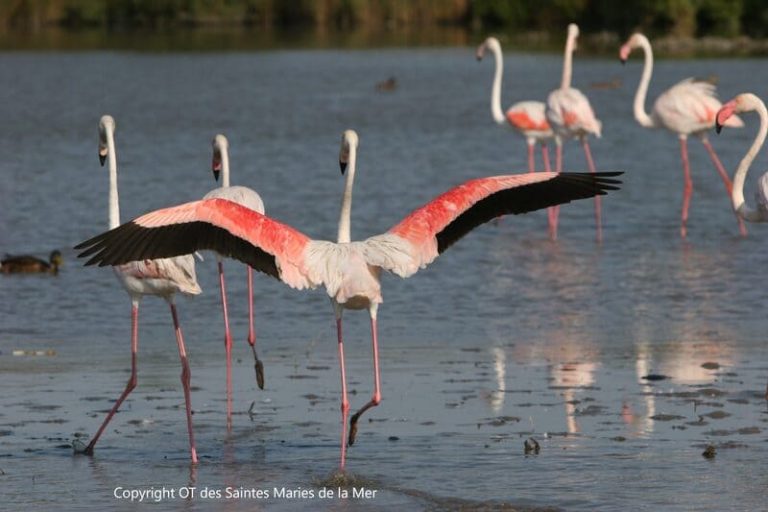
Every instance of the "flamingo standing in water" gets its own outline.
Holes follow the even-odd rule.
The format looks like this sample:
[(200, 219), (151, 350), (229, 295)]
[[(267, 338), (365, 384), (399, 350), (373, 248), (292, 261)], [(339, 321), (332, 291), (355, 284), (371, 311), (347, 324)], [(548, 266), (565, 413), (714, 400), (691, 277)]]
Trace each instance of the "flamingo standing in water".
[(508, 124), (525, 138), (528, 151), (528, 172), (535, 172), (535, 160), (534, 153), (536, 142), (541, 145), (543, 162), (545, 171), (551, 171), (547, 146), (547, 141), (553, 138), (553, 134), (545, 115), (545, 103), (538, 101), (523, 101), (515, 103), (503, 113), (501, 106), (501, 86), (503, 71), (503, 58), (500, 42), (494, 37), (489, 37), (477, 48), (476, 55), (478, 61), (483, 59), (486, 49), (493, 54), (495, 62), (495, 71), (491, 94), (491, 111), (493, 118), (497, 124), (502, 125)]
[[(576, 138), (582, 143), (589, 171), (595, 173), (595, 167), (587, 137), (591, 134), (599, 138), (601, 134), (601, 122), (597, 119), (587, 97), (577, 89), (571, 87), (573, 53), (576, 49), (579, 32), (578, 26), (570, 23), (568, 27), (564, 55), (563, 73), (560, 87), (549, 94), (546, 107), (546, 116), (555, 134), (556, 150), (556, 171), (560, 172), (562, 168), (562, 140)], [(601, 208), (600, 196), (595, 196), (595, 208), (596, 232), (597, 240), (602, 241)], [(559, 208), (553, 208), (551, 218), (551, 237), (556, 240)]]
[[(250, 188), (242, 186), (230, 186), (228, 139), (222, 134), (217, 134), (212, 141), (213, 150), (212, 169), (216, 182), (221, 174), (222, 186), (211, 191), (205, 195), (204, 199), (222, 198), (236, 202), (261, 214), (265, 212), (263, 202), (258, 194)], [(227, 424), (231, 428), (232, 416), (232, 340), (229, 325), (226, 292), (222, 257), (217, 255), (220, 289), (225, 331), (226, 370)], [(249, 312), (249, 329), (248, 340), (254, 356), (257, 383), (260, 389), (264, 389), (264, 380), (263, 365), (256, 352), (255, 340), (253, 301), (253, 270), (249, 265), (247, 269)]]
[[(711, 83), (699, 81), (689, 78), (683, 80), (661, 94), (656, 100), (649, 115), (645, 110), (645, 101), (653, 67), (653, 56), (650, 42), (643, 34), (634, 33), (620, 49), (620, 60), (625, 63), (633, 49), (640, 48), (644, 51), (644, 69), (634, 99), (633, 109), (635, 118), (640, 125), (647, 128), (665, 128), (679, 136), (684, 176), (684, 189), (680, 233), (684, 239), (687, 235), (687, 224), (690, 201), (693, 188), (688, 157), (687, 139), (690, 134), (699, 138), (707, 151), (730, 196), (732, 189), (731, 181), (705, 133), (715, 125), (715, 116), (721, 105), (715, 94), (715, 86)], [(736, 116), (730, 116), (727, 122), (730, 127), (743, 127), (743, 122)], [(738, 217), (739, 229), (741, 236), (746, 235), (746, 229), (742, 219)]]
[[(354, 443), (359, 418), (367, 410), (379, 404), (381, 399), (377, 331), (377, 309), (382, 300), (379, 274), (385, 269), (405, 279), (433, 261), (450, 246), (474, 228), (503, 214), (519, 214), (615, 190), (620, 182), (612, 178), (621, 173), (602, 173), (590, 174), (544, 172), (473, 179), (446, 192), (412, 213), (387, 232), (361, 241), (351, 241), (350, 226), (351, 199), (356, 163), (357, 134), (350, 130), (343, 134), (340, 162), (346, 180), (336, 242), (314, 240), (295, 229), (230, 201), (219, 199), (197, 201), (152, 212), (80, 244), (76, 248), (85, 250), (78, 256), (90, 258), (85, 265), (97, 264), (101, 266), (147, 257), (157, 257), (184, 254), (201, 249), (212, 249), (223, 255), (236, 258), (296, 289), (324, 286), (332, 302), (336, 316), (341, 377), (341, 405), (342, 435), (340, 467), (345, 468), (346, 446)], [(346, 422), (350, 408), (347, 394), (342, 331), (342, 313), (344, 309), (367, 309), (370, 317), (373, 349), (374, 388), (372, 398), (351, 417), (348, 439), (346, 432)]]
[[(126, 260), (114, 266), (115, 273), (130, 297), (132, 306), (131, 345), (131, 375), (123, 392), (117, 400), (94, 437), (84, 449), (76, 446), (77, 450), (92, 456), (95, 445), (106, 427), (125, 399), (137, 385), (138, 315), (139, 301), (145, 295), (155, 295), (164, 298), (170, 306), (182, 368), (181, 379), (184, 392), (191, 459), (194, 464), (198, 461), (194, 439), (191, 408), (190, 387), (191, 374), (188, 362), (181, 328), (174, 300), (175, 293), (180, 292), (186, 295), (197, 295), (202, 291), (196, 279), (195, 264), (191, 253), (180, 253), (174, 257), (158, 259), (134, 258)], [(109, 162), (109, 228), (113, 229), (120, 225), (117, 183), (117, 168), (114, 135), (116, 126), (113, 117), (104, 114), (99, 123), (99, 155), (101, 166), (107, 158)]]
[[(716, 129), (719, 134), (723, 126), (728, 126), (727, 122), (737, 113), (756, 111), (760, 120), (759, 130), (751, 146), (739, 164), (733, 178), (733, 187), (731, 197), (734, 210), (739, 217), (750, 222), (768, 222), (768, 171), (758, 181), (758, 186), (756, 194), (757, 208), (753, 209), (746, 203), (744, 195), (744, 185), (749, 168), (757, 154), (764, 144), (768, 130), (768, 112), (764, 103), (760, 98), (751, 93), (742, 93), (723, 105), (716, 115)], [(768, 385), (767, 385), (764, 399), (768, 400)]]

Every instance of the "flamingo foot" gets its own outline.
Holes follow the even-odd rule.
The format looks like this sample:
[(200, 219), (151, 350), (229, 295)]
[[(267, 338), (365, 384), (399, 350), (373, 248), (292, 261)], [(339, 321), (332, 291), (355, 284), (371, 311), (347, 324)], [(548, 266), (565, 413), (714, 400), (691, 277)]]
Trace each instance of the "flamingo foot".
[(352, 416), (350, 423), (350, 430), (348, 440), (348, 446), (352, 446), (355, 441), (358, 428), (357, 426), (357, 422), (360, 416), (359, 412)]
[(83, 455), (92, 456), (94, 452), (94, 447), (92, 442), (86, 446), (84, 442), (78, 439), (76, 439), (72, 444), (73, 450), (76, 455)]
[(264, 390), (264, 367), (262, 361), (258, 357), (254, 345), (251, 346), (253, 352), (254, 358), (255, 363), (254, 364), (255, 371), (257, 384), (260, 390)]

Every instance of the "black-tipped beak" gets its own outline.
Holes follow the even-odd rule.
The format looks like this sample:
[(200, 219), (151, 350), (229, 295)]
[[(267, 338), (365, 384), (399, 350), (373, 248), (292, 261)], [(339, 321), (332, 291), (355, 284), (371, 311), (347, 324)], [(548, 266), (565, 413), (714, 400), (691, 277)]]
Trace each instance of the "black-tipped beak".
[(619, 59), (621, 64), (624, 65), (626, 64), (627, 59), (620, 57), (620, 59)]
[(340, 161), (339, 163), (341, 174), (344, 175), (347, 168), (347, 162), (344, 162)]
[(107, 155), (103, 155), (99, 154), (99, 157), (100, 165), (103, 166), (105, 162), (106, 161)]
[(218, 169), (214, 169), (212, 170), (214, 177), (215, 181), (218, 182), (219, 180), (220, 170)]
[(720, 134), (723, 127), (723, 125), (716, 121), (715, 125), (715, 129), (717, 134)]

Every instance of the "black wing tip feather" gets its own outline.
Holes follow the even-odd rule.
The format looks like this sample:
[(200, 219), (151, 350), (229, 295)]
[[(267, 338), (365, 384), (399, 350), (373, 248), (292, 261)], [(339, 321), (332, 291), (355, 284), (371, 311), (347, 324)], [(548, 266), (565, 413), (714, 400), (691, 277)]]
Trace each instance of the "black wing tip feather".
[(621, 171), (590, 173), (560, 173), (552, 178), (498, 191), (484, 198), (462, 213), (440, 232), (436, 234), (438, 245), (438, 253), (441, 253), (477, 226), (503, 215), (510, 214), (520, 214), (582, 199), (603, 195), (612, 190), (618, 190), (622, 182), (616, 178), (624, 173)]

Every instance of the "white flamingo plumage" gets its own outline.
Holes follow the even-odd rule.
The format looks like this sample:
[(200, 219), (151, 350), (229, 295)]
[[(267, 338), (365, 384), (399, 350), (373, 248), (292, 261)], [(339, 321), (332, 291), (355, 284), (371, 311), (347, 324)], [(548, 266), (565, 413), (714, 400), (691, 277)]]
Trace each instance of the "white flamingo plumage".
[(357, 422), (361, 414), (381, 401), (376, 317), (381, 297), (380, 273), (384, 270), (405, 278), (424, 268), (455, 242), (479, 225), (504, 214), (519, 214), (578, 199), (601, 195), (618, 188), (617, 173), (586, 174), (542, 172), (474, 179), (451, 189), (415, 211), (387, 232), (361, 241), (351, 241), (350, 230), (351, 197), (356, 164), (357, 135), (351, 130), (343, 135), (340, 162), (347, 175), (341, 210), (337, 242), (314, 240), (289, 226), (229, 201), (218, 199), (197, 201), (159, 210), (143, 215), (124, 225), (83, 242), (75, 248), (84, 250), (79, 257), (90, 257), (86, 264), (108, 265), (139, 258), (169, 256), (207, 248), (240, 260), (296, 289), (325, 287), (336, 312), (342, 387), (342, 419), (341, 468), (346, 464), (346, 419), (349, 412), (344, 362), (341, 316), (343, 309), (367, 309), (371, 320), (374, 372), (374, 395), (350, 420), (349, 445), (354, 442)]
[[(589, 171), (595, 173), (595, 167), (589, 144), (587, 139), (589, 135), (601, 136), (602, 123), (598, 120), (586, 96), (577, 89), (571, 86), (573, 53), (576, 49), (579, 32), (578, 26), (574, 24), (568, 24), (567, 37), (565, 46), (563, 70), (560, 88), (556, 89), (549, 94), (546, 105), (546, 116), (555, 134), (556, 150), (556, 163), (555, 167), (557, 172), (562, 171), (562, 141), (577, 138), (582, 144)], [(602, 240), (601, 204), (600, 196), (595, 196), (595, 207), (596, 234), (598, 242)], [(551, 237), (556, 240), (559, 209), (554, 207), (551, 214)]]
[[(263, 201), (255, 191), (247, 187), (241, 186), (230, 186), (229, 145), (227, 138), (221, 134), (217, 134), (212, 141), (213, 152), (212, 163), (212, 171), (216, 182), (221, 174), (222, 186), (211, 191), (205, 195), (204, 199), (222, 198), (236, 202), (261, 214), (265, 213)], [(232, 339), (229, 324), (226, 291), (222, 257), (217, 254), (220, 290), (225, 331), (226, 373), (226, 395), (227, 425), (231, 428), (232, 416)], [(253, 269), (248, 265), (247, 270), (249, 313), (249, 327), (248, 340), (254, 356), (257, 383), (260, 389), (264, 389), (264, 378), (263, 365), (257, 354), (255, 343), (256, 341), (254, 325), (253, 292)]]
[[(190, 385), (191, 374), (181, 329), (174, 300), (175, 293), (179, 292), (186, 295), (197, 295), (202, 291), (196, 279), (194, 259), (190, 252), (167, 258), (156, 259), (138, 258), (126, 260), (114, 266), (114, 272), (129, 295), (132, 306), (131, 349), (131, 375), (123, 392), (117, 400), (94, 437), (86, 447), (80, 451), (90, 455), (104, 430), (125, 399), (137, 385), (138, 316), (139, 302), (144, 295), (155, 295), (164, 298), (170, 306), (182, 368), (181, 379), (184, 391), (191, 460), (194, 464), (198, 461), (194, 439), (191, 408)], [(116, 125), (114, 119), (108, 115), (103, 115), (99, 123), (99, 154), (101, 165), (107, 158), (109, 162), (109, 225), (110, 229), (120, 226), (117, 178), (117, 166), (114, 136)]]
[[(687, 224), (690, 201), (693, 187), (688, 156), (687, 139), (690, 134), (700, 139), (723, 182), (730, 197), (732, 190), (732, 185), (729, 177), (707, 137), (707, 132), (714, 127), (716, 114), (722, 106), (715, 93), (715, 86), (710, 83), (689, 78), (685, 79), (663, 92), (655, 101), (650, 114), (645, 111), (645, 102), (653, 68), (653, 53), (649, 40), (642, 33), (635, 33), (621, 46), (619, 54), (622, 63), (626, 62), (633, 49), (640, 48), (644, 54), (644, 65), (642, 75), (634, 98), (633, 109), (635, 118), (640, 125), (646, 128), (664, 128), (679, 136), (684, 176), (684, 186), (680, 233), (684, 239), (687, 235)], [(731, 127), (743, 127), (743, 122), (736, 116), (731, 116), (726, 123)], [(746, 235), (746, 228), (741, 218), (737, 217), (741, 236)]]
[(534, 148), (537, 143), (541, 144), (543, 162), (545, 171), (550, 171), (550, 166), (547, 146), (547, 142), (553, 138), (553, 133), (545, 114), (545, 104), (540, 101), (523, 101), (515, 103), (504, 112), (501, 107), (501, 87), (503, 72), (503, 58), (501, 46), (497, 38), (489, 37), (477, 48), (476, 57), (478, 61), (482, 60), (487, 49), (494, 55), (495, 69), (491, 95), (491, 111), (493, 119), (497, 124), (510, 126), (525, 138), (528, 152), (528, 172), (535, 172)]

